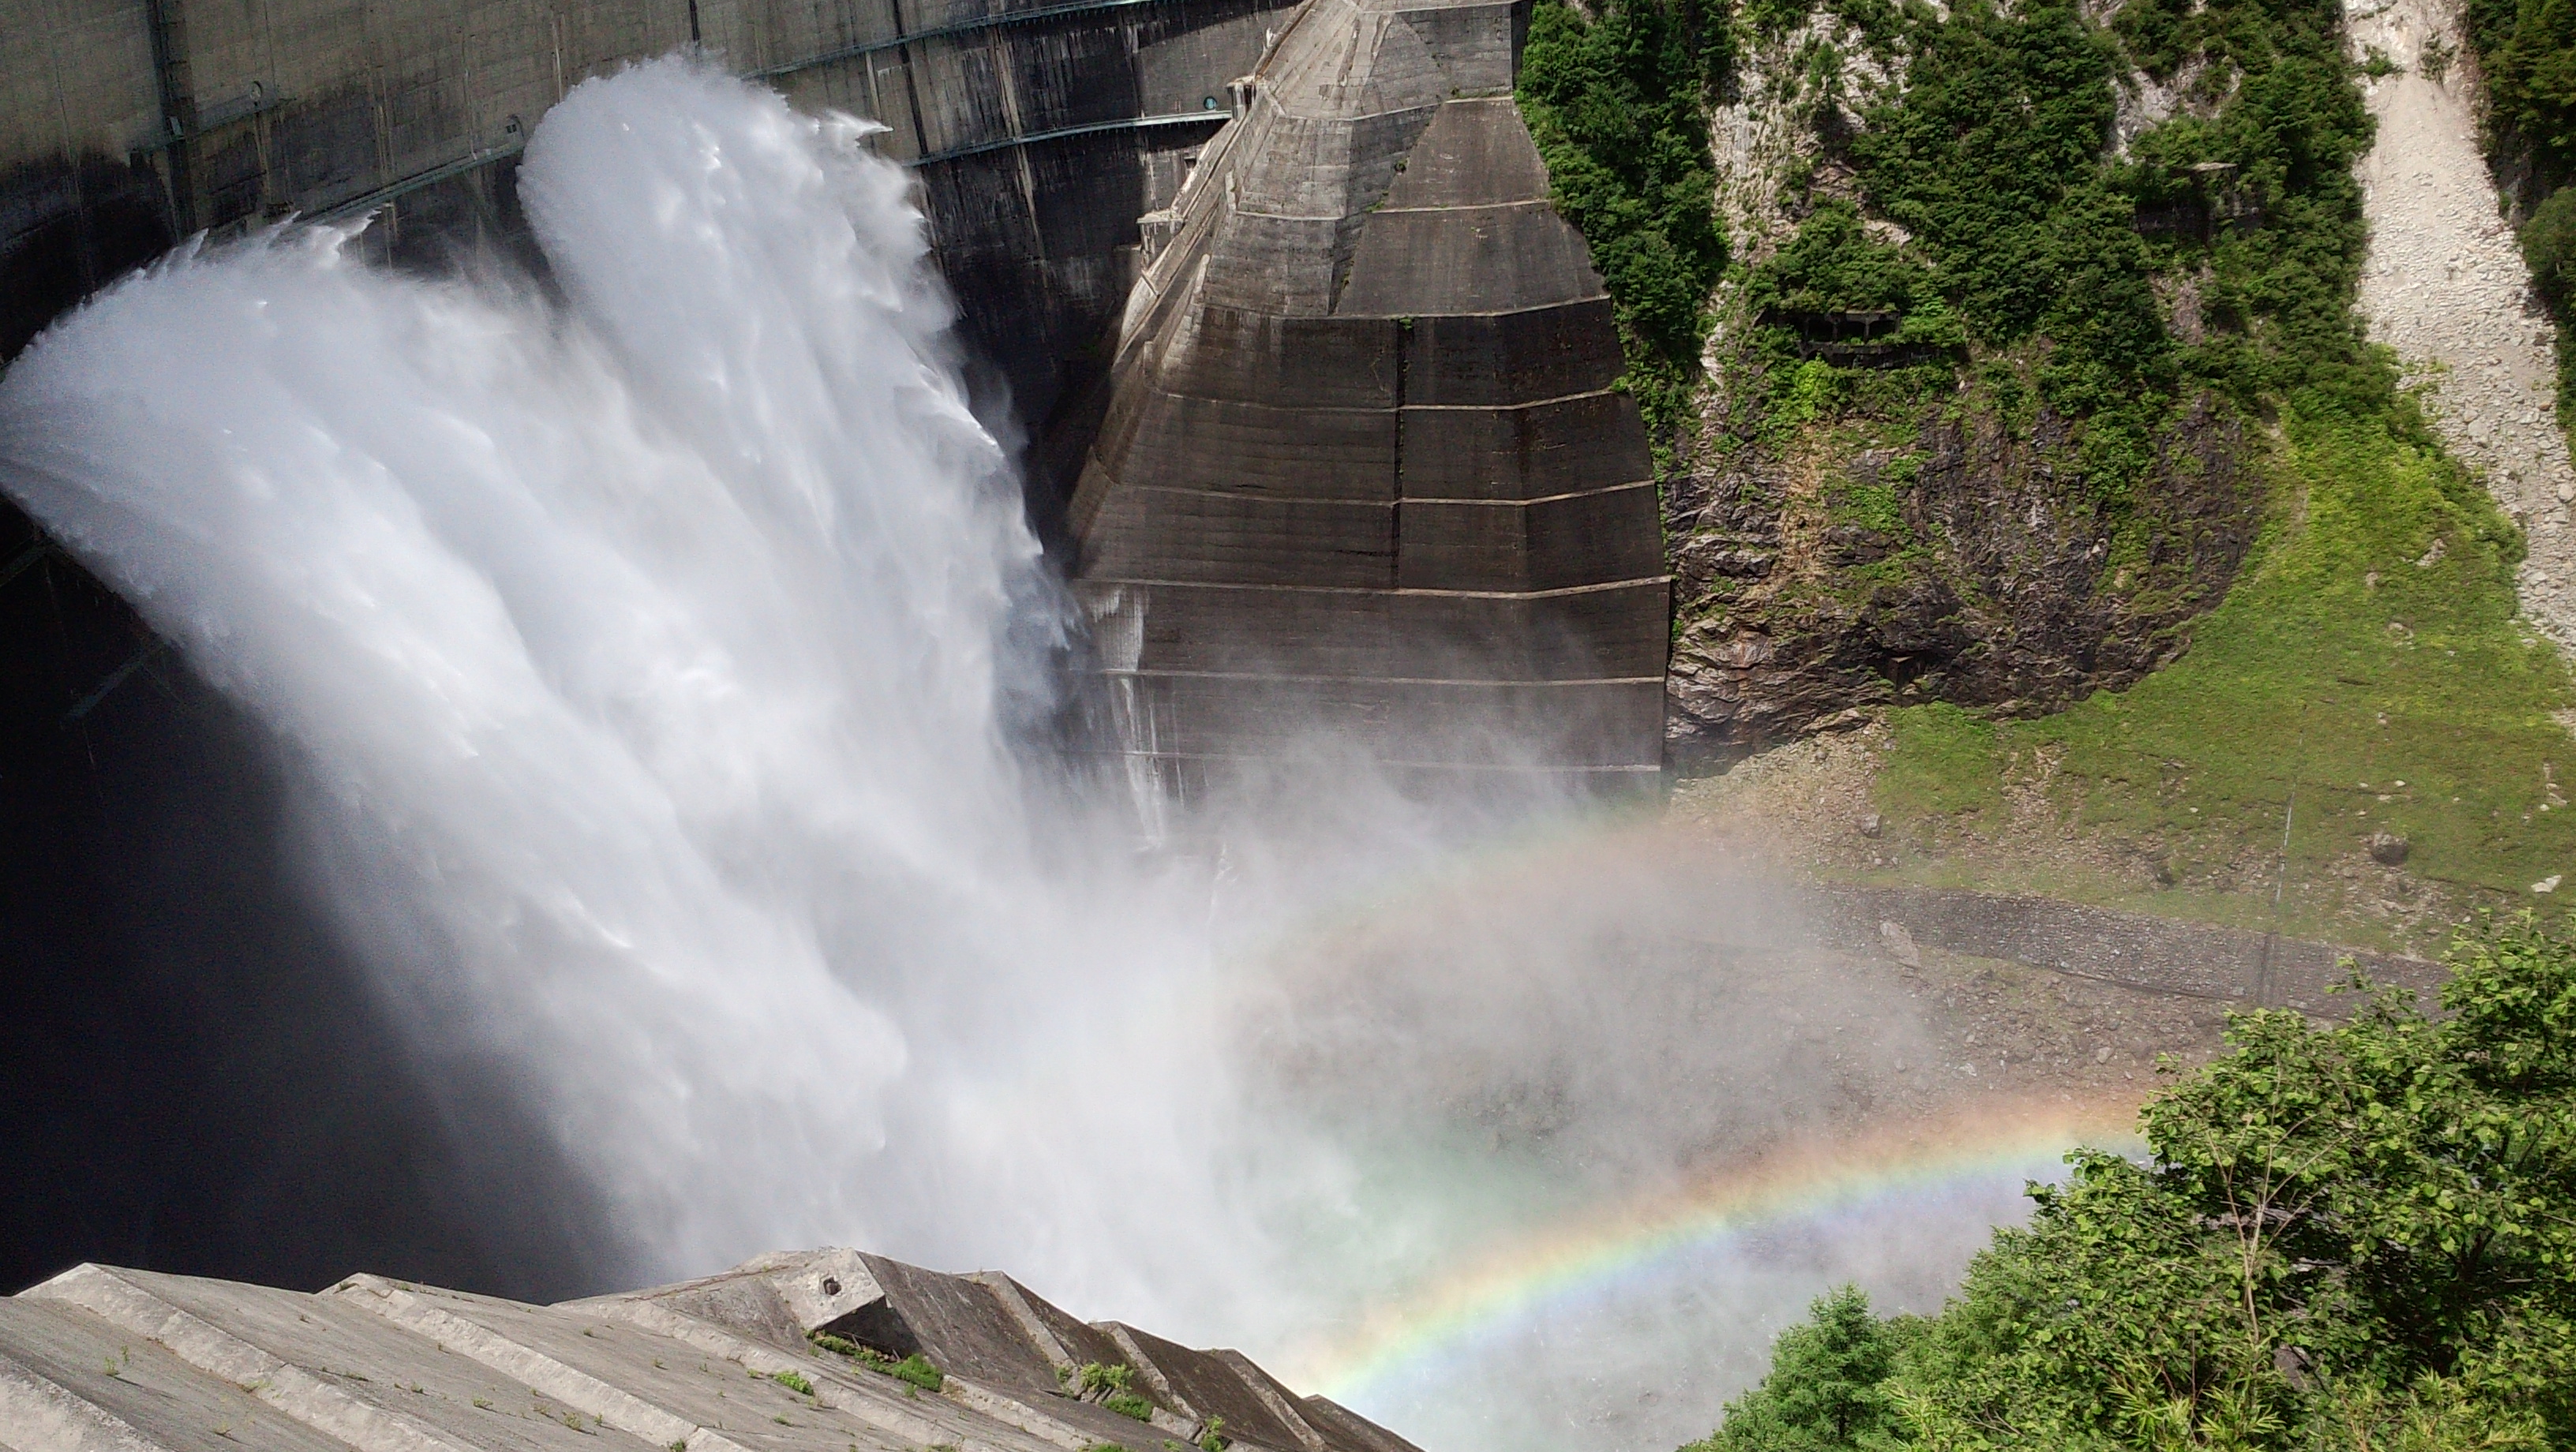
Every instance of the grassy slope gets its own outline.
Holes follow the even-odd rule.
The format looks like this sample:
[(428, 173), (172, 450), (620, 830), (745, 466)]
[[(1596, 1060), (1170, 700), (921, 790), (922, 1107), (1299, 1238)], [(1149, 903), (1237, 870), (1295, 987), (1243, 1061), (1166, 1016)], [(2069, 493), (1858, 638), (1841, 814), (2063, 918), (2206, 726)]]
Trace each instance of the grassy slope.
[[(2360, 860), (2374, 831), (2409, 839), (2409, 871), (2470, 896), (2534, 899), (2529, 884), (2576, 868), (2576, 815), (2551, 788), (2576, 773), (2576, 743), (2552, 715), (2576, 703), (2567, 667), (2516, 620), (2510, 573), (2517, 542), (2477, 485), (2427, 444), (2401, 439), (2385, 420), (2291, 410), (2275, 452), (2275, 508), (2256, 562), (2196, 632), (2184, 659), (2126, 692), (2100, 694), (2057, 716), (1991, 724), (1943, 706), (1901, 711), (1878, 789), (1883, 810), (1920, 832), (1936, 821), (1965, 828), (1968, 844), (2001, 825), (2006, 781), (2045, 779), (2049, 801), (2079, 825), (2169, 863), (2179, 887), (2167, 893), (2074, 867), (1984, 885), (2041, 890), (2195, 916), (2269, 925), (2272, 865), (2294, 785), (2284, 927), (2352, 933), (2365, 888), (2335, 876), (2334, 865)], [(1973, 868), (1974, 852), (1945, 860), (1918, 859), (1896, 875), (1937, 881)]]

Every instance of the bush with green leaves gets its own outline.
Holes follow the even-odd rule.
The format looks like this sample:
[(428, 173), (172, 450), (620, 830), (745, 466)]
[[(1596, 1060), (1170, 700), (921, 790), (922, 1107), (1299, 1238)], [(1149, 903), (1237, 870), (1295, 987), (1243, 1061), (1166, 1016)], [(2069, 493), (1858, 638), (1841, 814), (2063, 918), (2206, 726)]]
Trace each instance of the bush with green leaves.
[(1776, 1344), (1770, 1375), (1733, 1404), (1701, 1452), (1908, 1447), (2353, 1449), (2576, 1446), (2576, 943), (2523, 918), (2461, 937), (2437, 1015), (2397, 991), (2372, 991), (2349, 1024), (2323, 1028), (2294, 1013), (2260, 1010), (2231, 1020), (2232, 1053), (2184, 1077), (2141, 1112), (2149, 1159), (2079, 1151), (2064, 1185), (2034, 1188), (2031, 1225), (2001, 1232), (1971, 1266), (1961, 1293), (1936, 1316), (1877, 1319), (1850, 1289), (1824, 1298)]
[(1112, 1392), (1124, 1392), (1131, 1390), (1134, 1374), (1133, 1368), (1124, 1363), (1113, 1364), (1087, 1363), (1068, 1374), (1077, 1394), (1083, 1396)]
[(888, 1373), (921, 1389), (936, 1393), (944, 1387), (944, 1372), (919, 1353), (907, 1356), (885, 1368)]
[(1537, 0), (1517, 84), (1520, 105), (1551, 178), (1553, 204), (1582, 233), (1613, 301), (1627, 351), (1628, 383), (1660, 448), (1683, 423), (1706, 324), (1706, 303), (1726, 263), (1727, 245), (1716, 215), (1705, 101), (1728, 65), (1728, 15), (1697, 0), (1601, 0), (1587, 12), (1560, 0)]
[[(1903, 82), (1854, 99), (1860, 126), (1827, 146), (1856, 182), (1856, 195), (1813, 196), (1792, 177), (1791, 207), (1805, 210), (1796, 234), (1746, 278), (1745, 302), (1756, 316), (1746, 428), (1777, 447), (1789, 392), (1810, 387), (1797, 315), (1896, 313), (1902, 330), (1869, 341), (1910, 344), (1878, 359), (1837, 356), (1833, 415), (1919, 421), (1941, 414), (1986, 413), (2027, 434), (2043, 408), (2073, 427), (2074, 484), (2113, 525), (2144, 537), (2158, 530), (2155, 501), (2140, 494), (2164, 433), (2193, 398), (2262, 413), (2295, 391), (2364, 413), (2395, 406), (2394, 374), (2370, 349), (2351, 305), (2367, 236), (2352, 167), (2374, 134), (2341, 48), (2340, 9), (2328, 0), (2129, 0), (2105, 26), (2074, 0), (1961, 0), (1945, 10), (1839, 7), (1867, 20), (1872, 46)], [(2129, 70), (2197, 77), (2196, 109), (2113, 145), (2116, 88)]]

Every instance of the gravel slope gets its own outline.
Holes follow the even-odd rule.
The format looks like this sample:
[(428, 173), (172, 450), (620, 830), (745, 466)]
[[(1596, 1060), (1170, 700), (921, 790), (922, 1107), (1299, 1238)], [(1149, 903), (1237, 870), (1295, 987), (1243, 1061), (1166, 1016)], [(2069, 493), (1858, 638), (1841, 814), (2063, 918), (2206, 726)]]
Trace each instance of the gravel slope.
[(2576, 533), (2568, 514), (2576, 489), (2565, 436), (2555, 420), (2552, 331), (2530, 284), (2479, 148), (2473, 102), (2479, 83), (2472, 62), (2455, 58), (2440, 85), (2423, 75), (2418, 62), (2427, 39), (2438, 36), (2457, 53), (2464, 45), (2453, 0), (2362, 0), (2347, 10), (2356, 54), (2376, 48), (2402, 69), (2367, 85), (2367, 104), (2380, 123), (2375, 147), (2360, 168), (2372, 236), (2358, 300), (2376, 340), (2393, 346), (2413, 376), (2435, 385), (2428, 404), (2453, 452), (2481, 473), (2500, 506), (2527, 530), (2531, 549), (2518, 581), (2525, 613), (2567, 648), (2576, 648)]

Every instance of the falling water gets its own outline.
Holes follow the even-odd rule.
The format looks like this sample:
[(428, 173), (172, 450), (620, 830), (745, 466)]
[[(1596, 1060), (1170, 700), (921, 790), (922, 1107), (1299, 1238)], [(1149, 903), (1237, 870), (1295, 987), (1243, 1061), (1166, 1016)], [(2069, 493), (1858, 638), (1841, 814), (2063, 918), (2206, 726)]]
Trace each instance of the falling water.
[[(1727, 1145), (1783, 1133), (1800, 1072), (1783, 1042), (1746, 1033), (1703, 955), (1641, 966), (1623, 932), (1705, 937), (1731, 910), (1709, 877), (1606, 861), (1447, 907), (1407, 902), (1394, 964), (1269, 972), (1250, 949), (1355, 882), (1377, 891), (1429, 835), (1355, 774), (1300, 827), (1237, 834), (1219, 872), (1147, 857), (1028, 763), (1069, 619), (1023, 519), (1007, 456), (968, 410), (923, 227), (902, 172), (864, 150), (862, 123), (799, 117), (772, 94), (675, 58), (582, 84), (548, 115), (525, 154), (520, 191), (558, 290), (399, 276), (360, 263), (349, 227), (287, 225), (220, 248), (193, 244), (59, 322), (0, 379), (0, 483), (274, 734), (293, 763), (300, 879), (351, 939), (424, 1056), (456, 1076), (506, 1074), (605, 1197), (641, 1278), (695, 1274), (778, 1245), (854, 1243), (945, 1268), (1005, 1265), (1068, 1305), (1275, 1355), (1514, 1223), (1641, 1193)], [(1619, 1400), (1680, 1382), (1699, 1357), (1683, 1322), (1745, 1340), (1740, 1306), (1664, 1318), (1653, 1358), (1600, 1349), (1547, 1370), (1517, 1341), (1403, 1405), (1470, 1445), (1547, 1447), (1596, 1415), (1630, 1415), (1608, 1445), (1667, 1446), (1733, 1384), (1640, 1422)], [(1508, 1414), (1482, 1375), (1528, 1391), (1548, 1374), (1550, 1421)], [(1797, 1272), (1797, 1298), (1846, 1260)]]
[[(579, 86), (536, 132), (521, 174), (522, 198), (565, 299), (389, 275), (355, 259), (350, 227), (284, 226), (227, 248), (191, 247), (97, 299), (37, 343), (0, 388), (9, 487), (205, 673), (272, 724), (301, 762), (312, 876), (432, 1046), (506, 1054), (653, 1261), (642, 1273), (698, 1271), (769, 1243), (880, 1240), (928, 1253), (973, 1249), (928, 1209), (969, 1188), (998, 1197), (1043, 1186), (1044, 1145), (997, 1142), (1018, 1115), (959, 1088), (958, 1044), (974, 1042), (978, 1085), (1038, 1013), (1075, 1026), (1114, 956), (1136, 992), (1178, 954), (1124, 930), (1075, 947), (1059, 872), (1042, 881), (1012, 750), (1013, 727), (1041, 704), (1056, 610), (1002, 450), (968, 411), (946, 331), (952, 318), (900, 169), (862, 151), (860, 122), (800, 118), (773, 95), (673, 59)], [(934, 1143), (944, 1188), (921, 1183)]]

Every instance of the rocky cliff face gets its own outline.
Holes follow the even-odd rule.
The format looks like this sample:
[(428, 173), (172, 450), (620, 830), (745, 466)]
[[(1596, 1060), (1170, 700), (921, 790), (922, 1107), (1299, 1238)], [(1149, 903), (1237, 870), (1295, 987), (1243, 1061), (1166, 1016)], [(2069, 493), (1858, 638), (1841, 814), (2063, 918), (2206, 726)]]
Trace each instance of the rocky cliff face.
[[(1721, 763), (1778, 740), (1860, 724), (1877, 708), (1941, 701), (2018, 716), (2060, 709), (2096, 690), (2126, 686), (2187, 650), (2192, 620), (2221, 600), (2255, 539), (2267, 495), (2255, 455), (2262, 439), (2240, 408), (2189, 386), (2112, 466), (2085, 440), (2094, 423), (2048, 404), (2049, 329), (2006, 338), (1972, 308), (1941, 311), (1967, 267), (1896, 223), (1870, 186), (1867, 132), (1910, 105), (1906, 49), (1822, 11), (1751, 44), (1739, 57), (1733, 91), (1711, 111), (1719, 206), (1742, 267), (1719, 291), (1696, 436), (1677, 439), (1663, 494), (1675, 627), (1668, 679), (1668, 761), (1681, 768)], [(2161, 349), (2196, 347), (2206, 336), (2194, 264), (2159, 259), (2148, 265)], [(2177, 104), (2140, 74), (2125, 72), (2104, 90), (2098, 134), (2107, 159)], [(2135, 245), (2155, 247), (2167, 218), (2139, 206)]]
[(2084, 487), (2068, 424), (2043, 414), (2025, 437), (1992, 415), (1935, 419), (1912, 431), (1857, 440), (1819, 429), (1778, 450), (1746, 445), (1676, 480), (1665, 499), (1679, 623), (1669, 672), (1670, 739), (1677, 759), (1730, 756), (1794, 735), (1858, 724), (1873, 707), (1943, 701), (2019, 714), (2060, 708), (2094, 690), (2130, 684), (2187, 649), (2190, 621), (2221, 599), (2254, 538), (2262, 494), (2243, 466), (2247, 441), (2241, 421), (2205, 406), (2191, 410), (2162, 437), (2136, 516), (2106, 512)]

